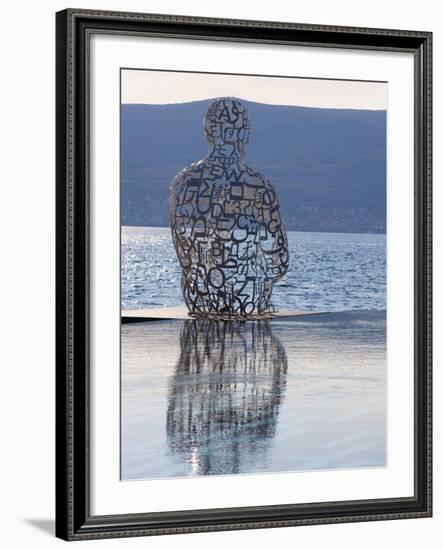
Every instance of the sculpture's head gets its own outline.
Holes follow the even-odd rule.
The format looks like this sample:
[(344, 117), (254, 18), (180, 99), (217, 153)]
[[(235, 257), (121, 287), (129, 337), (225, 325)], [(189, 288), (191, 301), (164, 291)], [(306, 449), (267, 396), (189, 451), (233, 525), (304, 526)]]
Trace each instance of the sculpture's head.
[(243, 156), (249, 137), (250, 124), (248, 112), (245, 106), (238, 100), (234, 98), (217, 98), (208, 108), (204, 120), (204, 130), (212, 151), (216, 150), (219, 154), (229, 156), (236, 153), (240, 156)]

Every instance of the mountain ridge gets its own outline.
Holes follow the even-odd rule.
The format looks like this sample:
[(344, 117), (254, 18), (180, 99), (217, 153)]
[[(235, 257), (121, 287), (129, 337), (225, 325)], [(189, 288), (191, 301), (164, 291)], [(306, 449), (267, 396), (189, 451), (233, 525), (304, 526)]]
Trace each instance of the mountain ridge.
[[(279, 195), (284, 222), (288, 230), (372, 233), (383, 233), (386, 229), (386, 110), (331, 109), (263, 104), (242, 100), (248, 108), (251, 120), (251, 136), (246, 155), (246, 163), (259, 171), (273, 182)], [(165, 105), (125, 104), (121, 105), (121, 220), (123, 225), (142, 226), (165, 226), (169, 225), (168, 208), (169, 183), (178, 171), (187, 165), (206, 156), (207, 146), (203, 131), (203, 116), (212, 99), (201, 101)]]

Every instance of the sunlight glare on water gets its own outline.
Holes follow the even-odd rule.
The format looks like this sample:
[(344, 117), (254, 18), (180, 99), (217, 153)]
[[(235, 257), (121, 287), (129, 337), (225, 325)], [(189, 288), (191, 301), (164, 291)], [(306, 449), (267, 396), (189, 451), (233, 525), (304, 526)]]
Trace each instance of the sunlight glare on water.
[[(273, 289), (272, 302), (277, 309), (305, 309), (319, 311), (386, 310), (386, 236), (381, 234), (363, 234), (288, 232), (290, 256), (290, 268), (286, 276)], [(122, 309), (132, 309), (176, 306), (182, 303), (180, 287), (180, 269), (175, 253), (169, 228), (122, 227), (121, 272), (122, 298)]]

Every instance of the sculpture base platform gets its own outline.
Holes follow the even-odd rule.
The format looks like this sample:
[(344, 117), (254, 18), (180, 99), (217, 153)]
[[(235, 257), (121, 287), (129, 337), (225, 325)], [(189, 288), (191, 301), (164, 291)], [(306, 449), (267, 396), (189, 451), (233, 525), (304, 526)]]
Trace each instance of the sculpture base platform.
[[(139, 322), (159, 320), (188, 320), (194, 318), (189, 313), (186, 307), (182, 306), (178, 306), (172, 307), (146, 309), (122, 310), (121, 315), (121, 319), (122, 323)], [(270, 320), (278, 318), (296, 317), (310, 315), (315, 315), (325, 312), (316, 312), (300, 310), (284, 310), (262, 315), (251, 316), (244, 320)], [(226, 320), (233, 320), (237, 318), (226, 318)]]

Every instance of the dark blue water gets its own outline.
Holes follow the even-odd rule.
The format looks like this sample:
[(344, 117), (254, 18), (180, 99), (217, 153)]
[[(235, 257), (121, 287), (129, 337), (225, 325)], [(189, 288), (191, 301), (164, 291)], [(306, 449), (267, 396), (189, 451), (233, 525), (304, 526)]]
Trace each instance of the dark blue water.
[[(386, 235), (375, 234), (289, 232), (290, 266), (289, 272), (274, 288), (272, 302), (277, 309), (302, 309), (328, 311), (370, 310), (386, 310)], [(180, 288), (180, 270), (168, 228), (122, 227), (121, 273), (122, 279), (122, 309), (175, 306), (182, 303)]]

